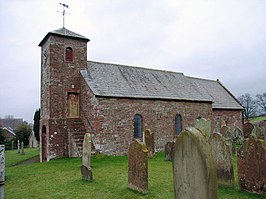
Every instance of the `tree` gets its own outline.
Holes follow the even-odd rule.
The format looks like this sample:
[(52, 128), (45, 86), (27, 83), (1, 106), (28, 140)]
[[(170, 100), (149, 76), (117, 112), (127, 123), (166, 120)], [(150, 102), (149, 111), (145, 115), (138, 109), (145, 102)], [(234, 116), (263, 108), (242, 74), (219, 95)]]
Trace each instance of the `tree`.
[(244, 112), (244, 116), (247, 120), (248, 119), (256, 115), (257, 105), (256, 107), (256, 102), (252, 97), (250, 94), (246, 93), (246, 94), (240, 96), (238, 99), (242, 105), (242, 107), (243, 105), (245, 109)]
[(34, 123), (33, 128), (36, 139), (38, 141), (40, 140), (39, 136), (40, 122), (40, 109), (38, 109), (35, 111), (34, 118)]
[(265, 115), (266, 113), (266, 93), (262, 93), (264, 94), (257, 94), (256, 97), (256, 102), (258, 106)]
[(20, 140), (20, 142), (24, 142), (24, 146), (25, 146), (29, 145), (29, 141), (28, 139), (32, 131), (32, 129), (28, 124), (24, 123), (23, 123), (14, 130), (16, 131), (14, 131), (17, 137), (17, 140)]

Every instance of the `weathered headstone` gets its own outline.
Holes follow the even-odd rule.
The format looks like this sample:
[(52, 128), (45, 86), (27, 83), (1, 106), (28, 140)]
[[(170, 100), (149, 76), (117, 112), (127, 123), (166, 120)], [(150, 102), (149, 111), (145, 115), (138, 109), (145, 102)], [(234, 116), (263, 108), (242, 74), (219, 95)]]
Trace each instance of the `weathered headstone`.
[(165, 160), (167, 160), (172, 161), (173, 157), (174, 143), (175, 142), (167, 142), (165, 146)]
[(244, 140), (244, 136), (242, 131), (239, 127), (235, 127), (234, 130), (235, 141), (233, 141), (237, 144), (243, 144)]
[(222, 126), (220, 130), (220, 134), (224, 136), (226, 133), (226, 132), (230, 130), (231, 129), (227, 126)]
[(216, 162), (217, 168), (217, 172), (218, 184), (227, 186), (234, 187), (234, 172), (233, 167), (232, 152), (230, 147), (226, 142), (224, 138), (221, 134), (215, 133), (213, 133), (210, 137), (208, 141), (211, 147), (212, 155), (214, 159)]
[(244, 124), (243, 129), (244, 138), (248, 138), (250, 134), (251, 134), (254, 127), (254, 125), (252, 123), (248, 122)]
[(266, 148), (266, 130), (264, 133), (264, 144)]
[(20, 143), (18, 139), (18, 153), (20, 153)]
[(235, 154), (236, 153), (235, 146), (236, 142), (235, 144), (235, 138), (234, 133), (231, 128), (230, 129), (229, 127), (223, 136), (228, 144), (229, 144), (232, 152), (232, 154)]
[(81, 169), (82, 179), (87, 181), (91, 181), (93, 179), (91, 165), (91, 134), (87, 133), (84, 135), (83, 146), (82, 163)]
[(150, 129), (146, 129), (144, 132), (144, 138), (145, 144), (147, 148), (148, 152), (148, 157), (153, 157), (155, 153), (154, 138), (154, 133), (152, 133)]
[(239, 187), (241, 190), (245, 190), (251, 192), (255, 192), (266, 196), (266, 147), (264, 146), (262, 141), (257, 139), (255, 135), (251, 134), (248, 139), (247, 139), (239, 150), (238, 153), (238, 181)]
[(199, 129), (201, 131), (207, 135), (209, 137), (211, 133), (211, 121), (210, 119), (200, 118), (198, 119), (196, 119), (195, 122), (195, 128)]
[(257, 139), (263, 139), (264, 138), (265, 128), (264, 127), (260, 127), (256, 125), (255, 125), (252, 131), (252, 133), (256, 135)]
[(4, 145), (0, 145), (0, 199), (3, 199), (4, 197), (4, 191), (5, 175), (5, 147)]
[(147, 193), (148, 191), (148, 157), (147, 155), (148, 151), (145, 145), (137, 139), (134, 139), (132, 143), (131, 143), (129, 147), (128, 160), (128, 187), (131, 189), (138, 191), (142, 193)]
[(25, 154), (24, 151), (24, 142), (22, 142), (21, 145), (21, 154), (24, 155)]
[(11, 150), (15, 149), (14, 148), (14, 140), (12, 140), (11, 143)]
[(211, 154), (211, 149), (205, 138), (199, 130), (192, 127), (189, 127), (184, 130), (176, 140), (174, 147), (173, 166), (174, 187), (175, 197), (176, 199), (183, 198), (212, 199), (217, 199), (217, 178), (216, 165)]

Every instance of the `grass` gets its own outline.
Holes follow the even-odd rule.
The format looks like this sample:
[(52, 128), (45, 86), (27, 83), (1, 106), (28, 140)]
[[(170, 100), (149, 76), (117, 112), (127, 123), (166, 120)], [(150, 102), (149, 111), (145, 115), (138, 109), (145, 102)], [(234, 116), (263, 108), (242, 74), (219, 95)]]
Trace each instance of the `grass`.
[(262, 116), (258, 117), (250, 118), (250, 122), (253, 123), (261, 121), (266, 120), (266, 116)]
[(6, 150), (5, 153), (5, 162), (6, 167), (14, 166), (15, 165), (26, 160), (36, 156), (39, 155), (39, 149), (33, 148), (25, 148), (24, 150), (25, 154), (24, 155), (20, 154), (19, 155), (17, 150)]
[[(164, 160), (164, 153), (161, 152), (156, 154), (155, 158), (149, 160), (149, 190), (148, 194), (140, 194), (127, 188), (127, 156), (118, 156), (114, 157), (101, 155), (96, 155), (92, 157), (92, 168), (94, 181), (90, 182), (82, 181), (80, 172), (81, 158), (64, 158), (53, 160), (47, 163), (34, 163), (26, 165), (14, 166), (6, 166), (5, 198), (50, 198), (72, 198), (87, 198), (104, 199), (110, 198), (114, 199), (139, 198), (165, 198), (163, 199), (174, 198), (173, 187), (172, 163)], [(238, 191), (237, 186), (234, 188), (219, 187), (218, 192), (220, 199), (226, 199), (249, 198), (254, 199), (263, 197), (255, 194)], [(11, 158), (6, 158), (7, 165), (11, 165), (8, 161), (16, 157), (14, 156)], [(236, 168), (236, 157), (234, 157), (234, 163)], [(7, 153), (6, 156), (8, 156), (13, 153)]]

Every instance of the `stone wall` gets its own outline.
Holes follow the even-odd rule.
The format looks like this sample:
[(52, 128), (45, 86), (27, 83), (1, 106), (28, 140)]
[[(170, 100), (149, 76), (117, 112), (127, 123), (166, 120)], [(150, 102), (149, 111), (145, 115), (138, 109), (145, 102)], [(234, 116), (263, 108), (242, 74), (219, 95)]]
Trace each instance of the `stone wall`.
[(220, 132), (221, 125), (223, 122), (228, 126), (232, 128), (233, 127), (238, 127), (242, 130), (243, 130), (242, 113), (242, 111), (240, 110), (233, 110), (213, 109), (212, 126), (213, 131), (216, 132)]
[(141, 114), (143, 119), (143, 129), (149, 129), (154, 132), (155, 148), (156, 151), (163, 150), (166, 143), (173, 140), (175, 136), (175, 118), (176, 114), (180, 114), (182, 117), (182, 125), (183, 129), (189, 126), (193, 126), (195, 119), (199, 116), (211, 119), (212, 113), (211, 103), (190, 102), (159, 100), (132, 99), (122, 98), (95, 97), (86, 84), (84, 80), (81, 80), (81, 106), (84, 108), (81, 108), (85, 118), (89, 121), (94, 131), (93, 139), (93, 143), (96, 149), (107, 154), (116, 155), (125, 155), (128, 151), (128, 147), (132, 140), (134, 130), (133, 119), (135, 114)]

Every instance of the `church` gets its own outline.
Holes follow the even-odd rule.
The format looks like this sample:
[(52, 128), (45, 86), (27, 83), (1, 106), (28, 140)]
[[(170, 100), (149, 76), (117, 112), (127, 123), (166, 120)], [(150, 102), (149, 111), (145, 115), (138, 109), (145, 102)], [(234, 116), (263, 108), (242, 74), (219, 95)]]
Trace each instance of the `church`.
[(87, 56), (87, 44), (90, 40), (84, 36), (64, 28), (48, 32), (39, 45), (41, 49), (41, 110), (40, 131), (41, 161), (48, 161), (54, 158), (63, 157), (77, 157), (81, 155), (83, 138), (85, 133), (91, 133), (93, 148), (96, 152), (112, 155), (127, 155), (128, 147), (134, 137), (141, 139), (144, 129), (150, 129), (154, 134), (156, 151), (163, 150), (166, 143), (173, 140), (185, 127), (194, 126), (195, 119), (200, 117), (209, 118), (212, 124), (212, 132), (220, 129), (222, 122), (231, 127), (236, 126), (242, 128), (242, 114), (243, 108), (231, 92), (218, 80), (209, 80), (186, 76), (182, 73), (150, 69), (117, 64), (88, 61)]

